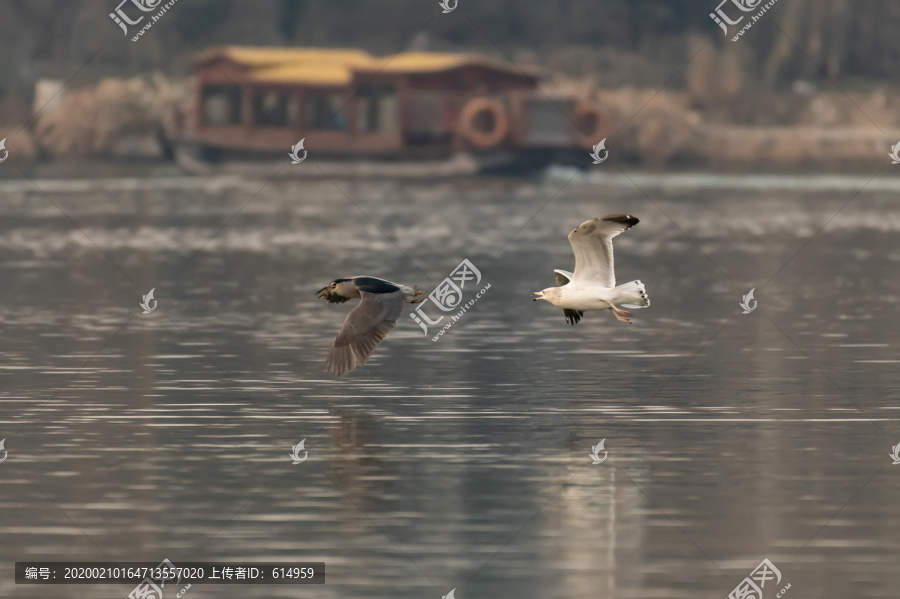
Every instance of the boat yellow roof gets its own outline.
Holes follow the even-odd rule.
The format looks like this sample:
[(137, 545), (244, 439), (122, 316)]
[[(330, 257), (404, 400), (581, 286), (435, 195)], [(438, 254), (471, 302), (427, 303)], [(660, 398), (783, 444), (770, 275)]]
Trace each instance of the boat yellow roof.
[(362, 50), (350, 49), (296, 48), (269, 48), (228, 46), (214, 49), (204, 55), (203, 60), (225, 58), (246, 67), (250, 80), (270, 82), (303, 83), (314, 85), (333, 85), (337, 86), (349, 84), (356, 72), (415, 73), (437, 73), (465, 66), (480, 66), (515, 75), (531, 77), (537, 76), (538, 70), (531, 68), (523, 69), (512, 63), (498, 60), (479, 54), (465, 54), (418, 52), (399, 53), (389, 57), (375, 57)]
[(406, 53), (399, 53), (391, 57), (375, 59), (378, 64), (377, 68), (387, 72), (440, 72), (464, 66), (481, 66), (500, 71), (527, 76), (533, 76), (537, 74), (537, 70), (533, 68), (522, 68), (510, 62), (498, 60), (484, 55), (471, 53), (463, 54), (427, 52), (408, 52)]

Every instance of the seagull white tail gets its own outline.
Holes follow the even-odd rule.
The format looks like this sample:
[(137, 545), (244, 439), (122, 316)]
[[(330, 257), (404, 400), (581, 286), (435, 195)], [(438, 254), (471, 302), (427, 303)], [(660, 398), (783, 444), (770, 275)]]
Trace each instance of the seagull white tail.
[(613, 300), (618, 306), (628, 308), (637, 309), (649, 307), (650, 303), (644, 284), (639, 279), (631, 282), (620, 285), (614, 288), (615, 299)]

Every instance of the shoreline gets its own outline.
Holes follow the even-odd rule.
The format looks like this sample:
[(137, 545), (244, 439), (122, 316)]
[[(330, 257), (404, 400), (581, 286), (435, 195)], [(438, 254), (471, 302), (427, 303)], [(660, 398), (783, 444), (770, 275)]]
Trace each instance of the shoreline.
[[(644, 168), (626, 169), (625, 174), (617, 170), (586, 170), (579, 174), (578, 167), (554, 166), (519, 177), (483, 175), (456, 179), (461, 181), (483, 180), (507, 180), (536, 183), (544, 181), (598, 184), (610, 187), (693, 189), (754, 189), (843, 190), (900, 191), (900, 164), (896, 175), (892, 176), (885, 167), (879, 174), (874, 164), (869, 173), (815, 173), (793, 174), (766, 172), (746, 172), (724, 173), (706, 169), (673, 169), (663, 172), (654, 172)], [(131, 191), (143, 189), (198, 189), (213, 185), (224, 188), (237, 187), (265, 178), (243, 176), (234, 174), (196, 175), (169, 172), (130, 176), (101, 176), (85, 177), (82, 170), (80, 177), (55, 177), (46, 175), (34, 177), (0, 178), (0, 192), (39, 192), (35, 185), (43, 191), (58, 193), (72, 192), (77, 193), (94, 190), (111, 191)], [(411, 180), (381, 177), (374, 180), (387, 181), (402, 181), (412, 186), (429, 184), (429, 180)], [(303, 182), (303, 178), (297, 177), (294, 181)]]
[[(661, 162), (645, 155), (625, 138), (610, 138), (607, 144), (611, 160), (602, 166), (592, 166), (586, 149), (583, 164), (572, 167), (595, 173), (618, 163), (629, 171), (663, 173), (680, 172), (712, 172), (737, 175), (763, 175), (798, 174), (811, 176), (840, 174), (845, 175), (872, 173), (880, 166), (892, 166), (889, 154), (900, 138), (900, 129), (885, 130), (856, 127), (827, 128), (815, 127), (745, 127), (706, 125), (697, 130), (693, 139), (670, 152)], [(133, 146), (125, 155), (65, 160), (14, 156), (15, 145), (7, 142), (11, 160), (0, 166), (0, 178), (24, 178), (15, 166), (21, 167), (29, 177), (54, 178), (72, 175), (82, 177), (86, 171), (90, 177), (126, 174), (161, 176), (179, 176), (190, 173), (175, 161), (163, 157), (163, 152), (147, 139), (146, 154), (135, 154)], [(405, 170), (402, 164), (364, 159), (320, 163), (319, 167), (334, 166), (330, 176), (339, 176), (346, 167), (358, 172), (355, 177), (375, 178), (386, 170), (385, 178), (403, 178), (406, 170), (411, 170), (419, 178), (447, 176), (455, 177), (490, 176), (477, 174), (477, 162), (463, 153), (448, 159), (414, 164), (414, 168)], [(210, 165), (209, 175), (257, 176), (268, 168), (279, 169), (280, 162), (261, 159), (230, 166), (226, 163)], [(311, 173), (284, 171), (286, 178), (304, 178)], [(533, 172), (522, 171), (522, 177), (532, 176)], [(561, 168), (552, 164), (548, 169)]]

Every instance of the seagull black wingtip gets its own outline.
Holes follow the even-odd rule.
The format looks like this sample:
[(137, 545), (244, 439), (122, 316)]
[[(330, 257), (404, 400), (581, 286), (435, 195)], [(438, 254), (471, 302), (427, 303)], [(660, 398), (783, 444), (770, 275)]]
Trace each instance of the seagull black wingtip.
[(616, 214), (612, 215), (608, 215), (600, 218), (600, 220), (611, 222), (614, 222), (626, 225), (630, 228), (636, 225), (640, 222), (638, 218), (628, 214)]

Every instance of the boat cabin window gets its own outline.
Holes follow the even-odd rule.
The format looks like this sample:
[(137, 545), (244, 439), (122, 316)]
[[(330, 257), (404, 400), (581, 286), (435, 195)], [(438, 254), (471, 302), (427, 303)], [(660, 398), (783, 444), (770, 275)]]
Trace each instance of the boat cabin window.
[(305, 120), (307, 129), (334, 131), (345, 131), (347, 126), (344, 108), (346, 100), (341, 94), (313, 94), (307, 96), (305, 102)]
[(240, 125), (242, 121), (241, 107), (242, 103), (242, 96), (239, 87), (232, 85), (210, 85), (203, 88), (203, 113), (204, 123), (208, 125)]
[(394, 85), (385, 84), (381, 85), (367, 85), (358, 92), (357, 130), (361, 133), (395, 133), (398, 129), (398, 105), (396, 89)]
[(260, 127), (283, 127), (296, 125), (296, 111), (292, 96), (288, 93), (278, 92), (260, 92), (254, 96), (254, 125)]

